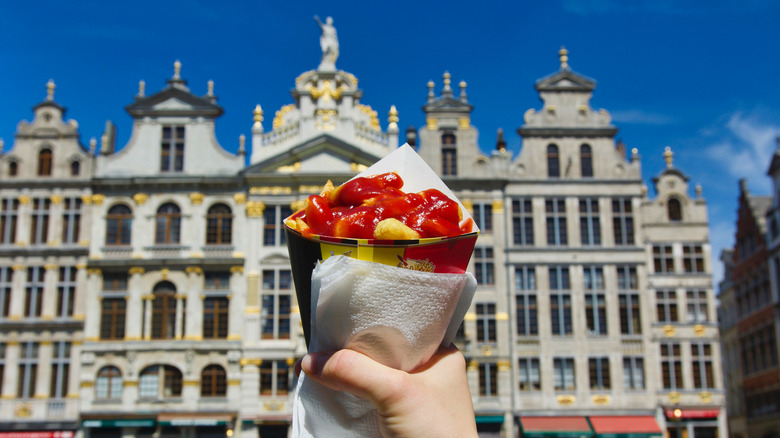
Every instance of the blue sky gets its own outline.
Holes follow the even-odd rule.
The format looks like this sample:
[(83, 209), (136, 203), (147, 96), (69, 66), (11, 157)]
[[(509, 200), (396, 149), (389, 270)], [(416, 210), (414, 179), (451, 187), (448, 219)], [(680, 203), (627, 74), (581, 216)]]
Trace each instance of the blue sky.
[(341, 53), (336, 67), (355, 74), (364, 93), (362, 101), (377, 110), (384, 129), (390, 105), (398, 107), (401, 128), (424, 125), (423, 111), (429, 79), (441, 90), (443, 71), (451, 72), (454, 85), (464, 79), (473, 109), (472, 123), (480, 130), (479, 144), (485, 152), (494, 148), (497, 128), (504, 128), (510, 150), (518, 151), (522, 143), (516, 133), (526, 109), (541, 107), (533, 82), (559, 69), (558, 49), (567, 47), (571, 69), (598, 81), (591, 106), (609, 111), (624, 143), (640, 151), (646, 184), (663, 169), (662, 150), (670, 145), (675, 154), (674, 165), (690, 177), (691, 188), (700, 183), (709, 206), (716, 281), (721, 276), (720, 249), (733, 245), (739, 178), (747, 178), (752, 193), (769, 194), (770, 184), (766, 171), (780, 131), (780, 38), (777, 31), (780, 2), (753, 0), (570, 0), (494, 2), (369, 2), (159, 1), (107, 2), (103, 1), (53, 2), (31, 0), (24, 2), (4, 2), (0, 8), (0, 136), (9, 150), (18, 121), (32, 118), (31, 107), (44, 99), (49, 78), (58, 84), (54, 100), (68, 108), (67, 117), (78, 121), (83, 143), (101, 135), (106, 119), (118, 124), (118, 147), (128, 140), (132, 121), (123, 108), (132, 102), (142, 78), (148, 95), (160, 90), (173, 72), (173, 61), (182, 61), (182, 76), (195, 94), (205, 94), (210, 78), (225, 113), (217, 122), (217, 136), (224, 149), (235, 151), (240, 133), (249, 136), (255, 104), (263, 105), (267, 131), (276, 109), (293, 101), (289, 93), (298, 74), (316, 68), (320, 58), (319, 29), (313, 16), (332, 16), (339, 35)]

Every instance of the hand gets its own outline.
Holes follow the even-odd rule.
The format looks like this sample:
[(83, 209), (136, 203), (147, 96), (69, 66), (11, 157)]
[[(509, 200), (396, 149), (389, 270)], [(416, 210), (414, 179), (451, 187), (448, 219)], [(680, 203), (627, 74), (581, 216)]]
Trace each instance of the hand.
[(410, 373), (387, 367), (360, 353), (346, 349), (335, 352), (324, 352), (308, 354), (296, 365), (296, 374), (302, 369), (308, 377), (332, 389), (345, 391), (370, 401), (378, 410), (381, 429), (385, 437), (418, 437), (424, 429), (426, 436), (439, 437), (477, 437), (473, 407), (467, 381), (465, 359), (456, 347), (441, 347), (427, 363)]

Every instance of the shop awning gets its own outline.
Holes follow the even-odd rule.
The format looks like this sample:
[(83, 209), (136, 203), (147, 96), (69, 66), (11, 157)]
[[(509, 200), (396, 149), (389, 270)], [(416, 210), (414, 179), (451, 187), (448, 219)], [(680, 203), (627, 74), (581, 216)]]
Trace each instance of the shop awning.
[(585, 416), (551, 416), (549, 417), (519, 417), (520, 426), (523, 436), (541, 436), (553, 434), (560, 435), (573, 435), (577, 436), (588, 435), (592, 435), (593, 432)]
[(0, 432), (0, 438), (73, 438), (76, 434), (72, 431), (14, 431), (10, 432)]
[(653, 416), (591, 416), (589, 419), (595, 433), (600, 437), (618, 437), (622, 438), (645, 437), (649, 437), (664, 434)]
[(229, 424), (233, 419), (235, 415), (223, 413), (164, 413), (158, 415), (157, 420), (160, 425), (165, 426), (175, 426), (179, 427), (194, 426), (219, 426)]
[(138, 427), (155, 427), (155, 418), (118, 418), (116, 419), (86, 419), (82, 420), (82, 426), (85, 428), (114, 428), (131, 427), (129, 428)]
[(670, 419), (674, 419), (717, 418), (720, 412), (719, 408), (664, 408), (665, 416)]
[(474, 417), (477, 424), (494, 423), (504, 423), (504, 415), (478, 415)]

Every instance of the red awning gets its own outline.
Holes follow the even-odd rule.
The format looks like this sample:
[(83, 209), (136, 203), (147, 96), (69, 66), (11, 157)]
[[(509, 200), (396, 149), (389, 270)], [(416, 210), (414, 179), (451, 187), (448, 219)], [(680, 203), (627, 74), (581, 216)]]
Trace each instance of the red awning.
[(625, 434), (629, 433), (646, 434), (661, 434), (663, 433), (653, 416), (591, 416), (589, 418), (594, 430), (596, 434)]
[(688, 408), (667, 408), (664, 410), (667, 418), (673, 419), (678, 418), (690, 419), (695, 418), (717, 418), (719, 414), (719, 408), (696, 408), (692, 409)]
[(75, 433), (72, 431), (13, 431), (11, 432), (0, 432), (0, 438), (71, 438), (75, 436)]
[(547, 433), (551, 432), (566, 433), (592, 433), (591, 428), (585, 416), (552, 416), (550, 417), (520, 417), (520, 425), (524, 434), (533, 433)]

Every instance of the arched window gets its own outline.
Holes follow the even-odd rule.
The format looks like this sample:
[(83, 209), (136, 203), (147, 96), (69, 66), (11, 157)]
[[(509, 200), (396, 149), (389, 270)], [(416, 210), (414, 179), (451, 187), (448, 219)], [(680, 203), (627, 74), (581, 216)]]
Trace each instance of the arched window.
[(210, 397), (222, 397), (226, 395), (227, 380), (224, 368), (218, 365), (210, 365), (203, 369), (201, 376), (201, 396)]
[(53, 155), (52, 150), (48, 148), (44, 148), (39, 152), (38, 161), (38, 170), (37, 174), (40, 176), (50, 176), (52, 172), (52, 165)]
[(232, 213), (229, 207), (224, 204), (215, 204), (207, 211), (207, 229), (206, 244), (230, 244), (232, 233)]
[(99, 370), (95, 384), (95, 398), (104, 400), (109, 399), (120, 399), (121, 397), (123, 384), (120, 370), (114, 366), (105, 366)]
[(80, 162), (77, 160), (75, 160), (71, 162), (70, 166), (71, 172), (71, 176), (76, 176), (80, 175)]
[(547, 152), (546, 156), (547, 160), (547, 165), (548, 177), (553, 178), (560, 178), (560, 170), (559, 151), (557, 145), (553, 144), (547, 145)]
[(15, 161), (10, 161), (9, 164), (8, 172), (9, 176), (14, 177), (18, 175), (18, 163)]
[(668, 198), (667, 205), (668, 219), (671, 221), (682, 221), (682, 209), (680, 201), (675, 197)]
[(179, 243), (180, 236), (181, 213), (178, 206), (172, 203), (166, 203), (159, 208), (156, 215), (156, 226), (155, 243), (160, 244), (170, 244)]
[(139, 398), (161, 398), (180, 397), (182, 388), (182, 374), (177, 368), (167, 365), (152, 365), (142, 370), (139, 379)]
[(172, 339), (175, 337), (176, 317), (176, 288), (174, 284), (168, 281), (163, 281), (154, 286), (153, 290), (152, 319), (151, 337), (154, 339)]
[(106, 245), (129, 245), (131, 241), (132, 217), (132, 212), (130, 208), (123, 204), (118, 204), (110, 208), (107, 216), (106, 237), (105, 241)]
[(593, 177), (593, 168), (592, 151), (591, 147), (587, 144), (582, 144), (580, 147), (580, 153), (581, 175), (584, 178), (588, 178)]

